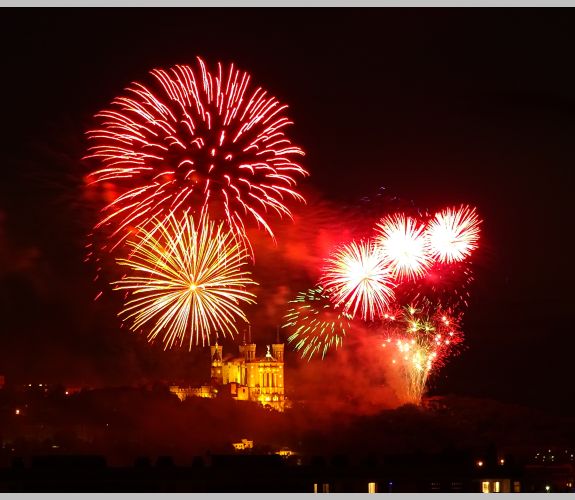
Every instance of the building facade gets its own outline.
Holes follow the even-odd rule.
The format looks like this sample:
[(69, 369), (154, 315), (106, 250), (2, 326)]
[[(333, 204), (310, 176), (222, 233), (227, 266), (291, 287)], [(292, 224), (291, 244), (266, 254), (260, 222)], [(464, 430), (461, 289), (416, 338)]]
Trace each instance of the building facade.
[(228, 355), (224, 356), (223, 347), (219, 345), (210, 346), (211, 366), (211, 379), (210, 384), (199, 387), (170, 386), (170, 391), (178, 396), (182, 401), (188, 397), (216, 397), (218, 393), (228, 392), (236, 400), (257, 402), (265, 407), (284, 412), (285, 406), (284, 352), (284, 344), (276, 343), (267, 346), (267, 351), (263, 357), (256, 357), (256, 344), (251, 343), (239, 345), (239, 356), (235, 357)]

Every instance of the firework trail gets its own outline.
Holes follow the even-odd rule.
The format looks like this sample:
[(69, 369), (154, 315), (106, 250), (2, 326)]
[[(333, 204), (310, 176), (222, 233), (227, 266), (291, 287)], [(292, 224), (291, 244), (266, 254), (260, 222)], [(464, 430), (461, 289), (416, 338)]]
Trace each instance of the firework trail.
[(438, 262), (445, 263), (460, 262), (467, 258), (478, 245), (481, 221), (478, 216), (475, 209), (462, 205), (458, 208), (448, 208), (436, 213), (434, 217), (429, 221), (426, 233), (429, 241), (430, 251), (433, 258)]
[(412, 305), (406, 306), (400, 314), (390, 315), (384, 319), (382, 332), (384, 336), (382, 347), (393, 350), (392, 363), (398, 367), (406, 388), (406, 398), (410, 403), (419, 404), (424, 393), (430, 374), (436, 371), (444, 365), (448, 357), (453, 354), (464, 338), (459, 327), (459, 317), (455, 317), (447, 310), (438, 305), (435, 309), (429, 301), (423, 301), (420, 306)]
[(394, 297), (393, 284), (390, 270), (373, 243), (369, 241), (360, 241), (347, 244), (340, 247), (326, 260), (326, 265), (320, 283), (327, 291), (336, 307), (342, 307), (343, 312), (354, 318), (359, 315), (363, 320), (371, 320), (380, 318)]
[(393, 277), (398, 281), (413, 280), (423, 277), (431, 265), (428, 243), (425, 232), (425, 226), (414, 218), (399, 214), (383, 217), (376, 225), (376, 236), (375, 241), (384, 259), (389, 266)]
[(268, 221), (269, 212), (290, 217), (291, 213), (286, 204), (287, 199), (304, 200), (296, 190), (296, 178), (309, 175), (296, 160), (305, 153), (286, 136), (285, 129), (293, 123), (285, 116), (286, 106), (260, 88), (254, 88), (248, 73), (240, 71), (232, 64), (226, 67), (219, 63), (212, 72), (199, 57), (195, 67), (184, 65), (152, 70), (150, 84), (132, 83), (122, 95), (113, 100), (109, 108), (96, 114), (100, 127), (87, 133), (91, 145), (87, 158), (95, 158), (100, 167), (89, 175), (89, 183), (108, 183), (118, 194), (104, 209), (102, 220), (96, 225), (97, 229), (106, 229), (110, 241), (101, 250), (113, 250), (128, 236), (132, 227), (143, 227), (152, 219), (162, 222), (172, 213), (179, 213), (180, 209), (191, 209), (197, 214), (207, 209), (212, 220), (225, 220), (233, 232), (251, 249), (245, 231), (248, 220), (254, 221), (273, 238), (273, 232)]
[(195, 344), (209, 345), (212, 337), (232, 335), (238, 331), (235, 325), (236, 320), (248, 321), (239, 305), (253, 303), (254, 295), (245, 288), (254, 285), (249, 272), (242, 270), (248, 256), (244, 246), (239, 245), (232, 232), (224, 229), (223, 223), (215, 224), (204, 212), (196, 224), (189, 214), (179, 219), (172, 215), (156, 223), (152, 232), (141, 227), (136, 239), (126, 242), (132, 251), (129, 259), (118, 259), (118, 264), (127, 268), (128, 272), (121, 280), (114, 283), (116, 290), (125, 290), (129, 297), (120, 315), (130, 322), (132, 331), (147, 330), (149, 342), (161, 336), (166, 349), (177, 345), (182, 346), (187, 338), (189, 349)]
[(295, 344), (295, 349), (299, 351), (303, 359), (307, 357), (308, 361), (315, 355), (321, 353), (322, 360), (331, 347), (340, 348), (345, 336), (350, 327), (350, 317), (345, 313), (335, 310), (326, 291), (320, 286), (305, 292), (299, 293), (295, 300), (289, 302), (293, 305), (284, 318), (286, 322), (283, 327), (294, 331), (288, 338), (288, 342)]

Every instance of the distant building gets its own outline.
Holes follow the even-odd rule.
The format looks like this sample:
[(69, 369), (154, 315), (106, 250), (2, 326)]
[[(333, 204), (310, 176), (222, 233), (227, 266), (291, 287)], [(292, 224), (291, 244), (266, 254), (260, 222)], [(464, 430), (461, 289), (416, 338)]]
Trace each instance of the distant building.
[(173, 385), (169, 387), (170, 392), (174, 393), (182, 402), (189, 397), (193, 397), (210, 398), (216, 397), (218, 390), (214, 387), (210, 385), (203, 385), (199, 387), (188, 387)]
[(188, 397), (200, 397), (211, 398), (216, 396), (219, 391), (228, 391), (235, 400), (258, 402), (263, 406), (284, 412), (285, 407), (284, 356), (284, 344), (278, 343), (268, 345), (266, 354), (262, 357), (256, 357), (256, 344), (251, 343), (239, 345), (239, 357), (223, 356), (223, 347), (217, 344), (210, 347), (211, 363), (211, 384), (198, 387), (171, 386), (170, 391), (178, 396), (182, 401)]
[(232, 443), (233, 446), (236, 451), (243, 451), (249, 449), (253, 449), (253, 444), (254, 446), (253, 440), (249, 440), (245, 438), (243, 438), (240, 442), (236, 442)]
[(297, 454), (297, 453), (286, 447), (284, 447), (279, 450), (275, 452), (275, 454), (283, 457), (288, 458)]

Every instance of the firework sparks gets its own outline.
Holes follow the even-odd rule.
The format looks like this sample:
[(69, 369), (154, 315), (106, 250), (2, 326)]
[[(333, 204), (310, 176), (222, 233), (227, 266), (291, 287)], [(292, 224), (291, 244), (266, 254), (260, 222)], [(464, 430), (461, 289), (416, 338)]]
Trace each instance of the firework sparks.
[(430, 304), (427, 300), (420, 308), (414, 305), (406, 306), (401, 314), (387, 317), (385, 321), (383, 347), (396, 350), (392, 362), (398, 366), (406, 384), (406, 397), (408, 401), (419, 404), (425, 390), (430, 373), (437, 370), (445, 364), (447, 358), (462, 341), (463, 336), (459, 328), (458, 319), (452, 316), (449, 312), (439, 307), (433, 312)]
[(114, 283), (116, 290), (125, 290), (130, 297), (120, 315), (130, 322), (132, 331), (147, 329), (149, 342), (161, 335), (165, 347), (182, 346), (187, 337), (189, 348), (196, 344), (210, 344), (210, 337), (233, 335), (237, 333), (236, 320), (248, 321), (239, 305), (253, 303), (254, 295), (245, 289), (254, 284), (248, 272), (242, 270), (247, 258), (246, 249), (239, 245), (232, 232), (223, 228), (223, 223), (216, 224), (208, 219), (204, 212), (196, 224), (191, 216), (187, 215), (178, 220), (173, 214), (157, 224), (152, 233), (142, 228), (135, 241), (129, 240), (128, 245), (131, 249), (130, 259), (118, 259), (118, 264), (130, 270), (120, 281)]
[(282, 328), (296, 329), (288, 338), (288, 342), (295, 343), (295, 349), (299, 351), (303, 359), (307, 357), (308, 361), (316, 354), (321, 353), (322, 359), (331, 347), (340, 348), (350, 324), (350, 316), (340, 311), (334, 310), (333, 305), (329, 300), (329, 296), (322, 287), (318, 287), (299, 294), (295, 300), (290, 302), (295, 306), (289, 310), (285, 317), (286, 322)]
[(396, 289), (396, 300), (400, 303), (409, 303), (424, 299), (428, 299), (435, 303), (440, 303), (451, 310), (461, 310), (469, 305), (470, 293), (470, 287), (474, 280), (473, 270), (470, 261), (466, 261), (444, 264), (437, 262), (428, 270), (424, 276), (414, 282), (405, 283)]
[(321, 285), (326, 289), (336, 307), (342, 307), (343, 311), (354, 318), (359, 314), (362, 319), (369, 320), (380, 318), (384, 313), (386, 308), (394, 298), (393, 285), (390, 270), (371, 241), (362, 241), (344, 245), (334, 252), (327, 260), (323, 275), (320, 281)]
[(376, 226), (376, 244), (380, 249), (384, 259), (388, 264), (394, 278), (400, 281), (405, 280), (414, 280), (423, 276), (429, 268), (431, 264), (425, 232), (425, 227), (412, 217), (408, 217), (402, 214), (397, 214), (383, 218)]
[(167, 70), (153, 69), (150, 84), (132, 83), (125, 94), (113, 100), (110, 108), (97, 114), (100, 127), (87, 133), (91, 145), (88, 157), (97, 160), (102, 167), (90, 174), (89, 182), (112, 184), (117, 195), (104, 209), (104, 216), (96, 228), (109, 227), (110, 251), (127, 238), (131, 227), (142, 226), (151, 219), (163, 220), (178, 209), (208, 210), (213, 220), (226, 220), (230, 228), (247, 243), (244, 220), (252, 220), (274, 237), (267, 219), (270, 210), (280, 216), (292, 216), (285, 199), (304, 200), (296, 190), (296, 177), (308, 174), (295, 159), (305, 153), (290, 142), (284, 131), (292, 123), (285, 115), (286, 106), (260, 88), (251, 88), (249, 74), (239, 70), (232, 64), (225, 68), (219, 62), (215, 71), (210, 71), (199, 57), (197, 66), (178, 65)]
[(435, 214), (434, 218), (430, 221), (426, 232), (429, 240), (430, 250), (432, 257), (436, 260), (442, 263), (449, 263), (461, 261), (465, 259), (477, 248), (479, 238), (481, 221), (478, 216), (475, 209), (463, 205), (458, 208), (447, 208)]

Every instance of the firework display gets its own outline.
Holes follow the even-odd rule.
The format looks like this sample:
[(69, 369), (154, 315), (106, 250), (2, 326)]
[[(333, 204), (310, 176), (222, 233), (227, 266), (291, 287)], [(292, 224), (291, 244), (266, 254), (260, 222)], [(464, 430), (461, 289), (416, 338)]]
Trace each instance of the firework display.
[(458, 208), (448, 208), (436, 213), (432, 220), (428, 223), (427, 234), (431, 254), (434, 259), (443, 263), (449, 263), (462, 261), (469, 256), (474, 249), (476, 249), (479, 237), (479, 226), (481, 222), (474, 208), (462, 205)]
[(440, 306), (434, 308), (428, 300), (419, 305), (410, 305), (405, 307), (401, 313), (393, 316), (389, 315), (384, 320), (382, 331), (384, 337), (382, 347), (394, 350), (392, 357), (392, 363), (397, 366), (404, 380), (407, 401), (417, 404), (421, 401), (430, 373), (437, 370), (444, 365), (448, 357), (454, 353), (463, 338), (459, 326), (458, 319)]
[[(250, 288), (255, 284), (246, 265), (255, 261), (247, 230), (254, 226), (261, 228), (275, 241), (271, 217), (292, 217), (289, 203), (306, 201), (297, 190), (299, 180), (309, 174), (299, 162), (304, 153), (286, 134), (291, 122), (285, 113), (287, 106), (252, 83), (250, 75), (231, 64), (209, 67), (198, 57), (196, 64), (151, 70), (147, 82), (134, 82), (104, 110), (96, 115), (97, 126), (87, 133), (90, 146), (86, 158), (98, 164), (88, 175), (88, 186), (104, 193), (107, 200), (87, 246), (89, 258), (97, 261), (99, 274), (110, 260), (126, 273), (112, 285), (126, 295), (120, 315), (133, 331), (144, 332), (150, 341), (160, 340), (165, 347), (209, 345), (220, 337), (233, 337), (238, 330), (235, 323), (248, 321), (242, 307), (256, 302)], [(327, 256), (314, 287), (291, 300), (283, 325), (289, 333), (288, 341), (307, 361), (341, 347), (345, 336), (373, 329), (384, 336), (383, 347), (393, 351), (393, 363), (402, 372), (408, 401), (419, 403), (430, 375), (440, 368), (463, 340), (460, 324), (462, 305), (467, 305), (468, 286), (473, 278), (470, 257), (478, 247), (481, 222), (475, 208), (465, 205), (444, 208), (434, 213), (404, 205), (380, 190), (373, 215), (364, 210), (354, 231), (362, 237), (342, 242)]]
[(394, 297), (392, 277), (390, 269), (375, 246), (371, 241), (361, 241), (346, 244), (337, 249), (327, 260), (323, 275), (320, 280), (320, 284), (327, 290), (335, 307), (341, 307), (344, 313), (348, 314), (353, 318), (358, 316), (365, 320), (372, 320), (381, 317)]
[(166, 348), (187, 343), (188, 347), (210, 344), (210, 339), (237, 333), (236, 321), (248, 321), (239, 305), (254, 303), (254, 295), (248, 291), (247, 287), (254, 285), (249, 272), (242, 270), (248, 256), (245, 248), (239, 244), (230, 230), (224, 228), (223, 223), (215, 224), (204, 212), (197, 223), (192, 217), (187, 215), (180, 219), (173, 215), (155, 222), (153, 233), (141, 227), (136, 239), (126, 242), (131, 249), (130, 259), (118, 259), (118, 264), (127, 268), (127, 274), (115, 284), (117, 290), (127, 291), (129, 299), (120, 315), (131, 323), (130, 328), (135, 331), (146, 330), (150, 342), (160, 336)]
[(340, 347), (346, 334), (350, 327), (350, 316), (343, 312), (335, 310), (326, 291), (320, 286), (301, 293), (294, 300), (289, 303), (293, 305), (284, 318), (286, 322), (282, 327), (294, 332), (288, 338), (288, 342), (293, 343), (303, 358), (311, 359), (314, 355), (319, 354), (324, 358), (328, 350), (332, 347), (336, 349)]
[(197, 214), (206, 209), (214, 220), (225, 220), (232, 231), (249, 246), (245, 232), (247, 221), (251, 220), (274, 237), (268, 220), (270, 213), (291, 217), (291, 213), (286, 203), (288, 199), (304, 200), (296, 190), (296, 178), (308, 175), (306, 171), (296, 160), (305, 153), (297, 146), (292, 144), (284, 131), (292, 123), (285, 115), (286, 106), (260, 88), (254, 88), (249, 74), (238, 69), (232, 64), (226, 67), (218, 63), (215, 70), (209, 69), (202, 59), (198, 58), (196, 66), (178, 65), (167, 69), (152, 69), (150, 84), (132, 83), (122, 95), (113, 100), (110, 108), (98, 113), (99, 127), (87, 133), (91, 144), (87, 158), (94, 158), (101, 166), (89, 175), (89, 182), (110, 184), (115, 198), (105, 207), (103, 219), (95, 227), (106, 231), (110, 242), (102, 250), (112, 250), (130, 235), (131, 228), (145, 226), (152, 220), (163, 221), (171, 213), (183, 209), (191, 209)]
[(431, 259), (429, 254), (428, 241), (425, 232), (425, 226), (414, 218), (399, 214), (383, 218), (376, 226), (376, 243), (384, 259), (391, 269), (392, 276), (399, 281), (408, 280), (414, 280), (424, 275), (431, 265)]

